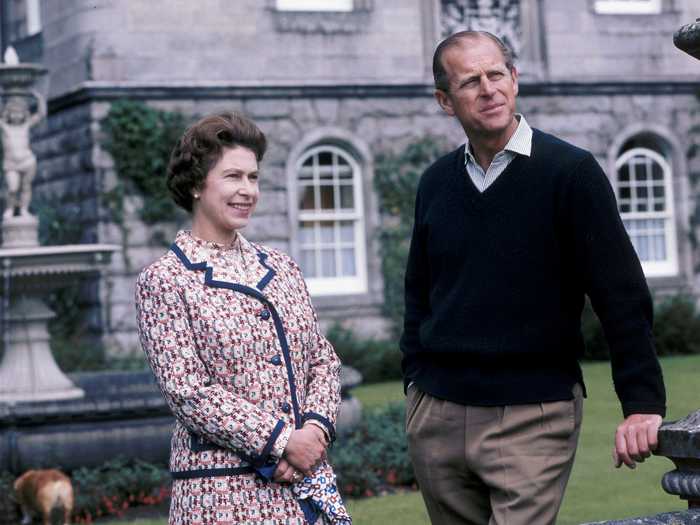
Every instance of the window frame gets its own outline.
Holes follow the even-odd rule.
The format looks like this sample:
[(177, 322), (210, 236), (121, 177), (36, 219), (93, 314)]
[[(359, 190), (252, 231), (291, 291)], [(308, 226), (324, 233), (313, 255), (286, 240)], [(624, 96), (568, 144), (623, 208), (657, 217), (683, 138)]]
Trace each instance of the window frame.
[[(664, 219), (664, 236), (666, 259), (659, 261), (643, 261), (639, 253), (638, 254), (646, 278), (678, 276), (679, 270), (679, 259), (675, 218), (675, 200), (673, 186), (672, 168), (667, 159), (661, 154), (653, 149), (642, 147), (634, 147), (619, 154), (615, 162), (615, 195), (618, 202), (618, 210), (623, 221), (644, 220), (653, 220)], [(622, 212), (620, 202), (620, 193), (621, 183), (619, 179), (620, 168), (635, 156), (644, 156), (659, 164), (662, 170), (663, 180), (665, 209), (661, 212), (654, 211), (640, 212), (636, 211)]]
[[(299, 235), (301, 222), (328, 221), (338, 222), (343, 221), (353, 221), (353, 246), (355, 250), (355, 266), (356, 272), (355, 276), (312, 277), (304, 276), (310, 295), (316, 297), (346, 295), (358, 295), (368, 292), (365, 208), (361, 166), (350, 151), (336, 144), (321, 141), (304, 149), (294, 163), (293, 190), (291, 194), (293, 210), (293, 225), (294, 243), (299, 261), (303, 247)], [(352, 180), (354, 207), (353, 211), (333, 210), (301, 210), (299, 201), (301, 184), (299, 177), (300, 169), (307, 160), (323, 151), (342, 157), (349, 164), (352, 174)]]
[(281, 12), (334, 12), (338, 13), (343, 12), (352, 12), (354, 9), (354, 0), (275, 0), (274, 9)]
[(650, 15), (662, 13), (662, 0), (594, 0), (593, 9), (596, 14), (607, 15), (625, 14), (634, 15)]

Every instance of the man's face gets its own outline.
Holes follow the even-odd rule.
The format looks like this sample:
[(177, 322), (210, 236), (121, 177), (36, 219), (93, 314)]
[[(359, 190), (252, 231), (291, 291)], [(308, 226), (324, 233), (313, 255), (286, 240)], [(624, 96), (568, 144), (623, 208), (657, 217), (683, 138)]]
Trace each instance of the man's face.
[(448, 48), (442, 55), (442, 62), (448, 76), (449, 88), (447, 92), (436, 90), (435, 95), (438, 102), (446, 113), (457, 118), (467, 134), (473, 137), (502, 138), (508, 139), (517, 126), (517, 122), (514, 117), (515, 109), (515, 98), (518, 92), (517, 73), (514, 67), (511, 72), (507, 67), (502, 53), (496, 43), (485, 37), (463, 39), (459, 45)]

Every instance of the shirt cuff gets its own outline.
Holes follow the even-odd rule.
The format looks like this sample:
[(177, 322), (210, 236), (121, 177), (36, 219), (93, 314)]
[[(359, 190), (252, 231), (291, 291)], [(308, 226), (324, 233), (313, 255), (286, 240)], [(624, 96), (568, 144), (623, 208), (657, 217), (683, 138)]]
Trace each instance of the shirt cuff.
[(276, 440), (273, 446), (271, 451), (271, 455), (278, 459), (282, 458), (293, 428), (291, 425), (285, 425), (282, 431)]

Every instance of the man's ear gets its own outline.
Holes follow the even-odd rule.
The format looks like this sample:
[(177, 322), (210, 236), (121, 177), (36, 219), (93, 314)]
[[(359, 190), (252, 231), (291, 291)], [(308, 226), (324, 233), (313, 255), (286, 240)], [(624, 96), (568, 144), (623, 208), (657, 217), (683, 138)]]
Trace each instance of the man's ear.
[(434, 95), (438, 103), (441, 107), (447, 114), (451, 116), (456, 116), (453, 108), (452, 101), (448, 93), (440, 89), (435, 89)]

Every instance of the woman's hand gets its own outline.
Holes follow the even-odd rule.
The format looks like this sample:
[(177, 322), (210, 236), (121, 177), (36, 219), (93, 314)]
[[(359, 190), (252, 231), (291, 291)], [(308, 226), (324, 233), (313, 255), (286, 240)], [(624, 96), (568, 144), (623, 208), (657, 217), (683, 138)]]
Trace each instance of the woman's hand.
[(326, 443), (325, 437), (321, 429), (313, 425), (307, 425), (300, 429), (291, 432), (284, 454), (286, 461), (306, 476), (311, 475), (316, 466), (321, 462), (325, 455)]
[(284, 459), (280, 459), (278, 463), (277, 467), (273, 475), (273, 480), (279, 483), (291, 483), (300, 481), (303, 479), (303, 475), (293, 467), (291, 466), (289, 462)]

